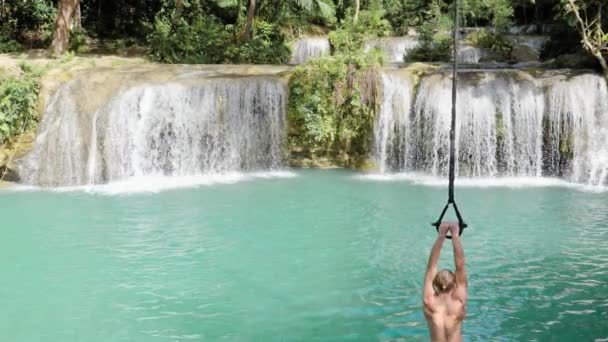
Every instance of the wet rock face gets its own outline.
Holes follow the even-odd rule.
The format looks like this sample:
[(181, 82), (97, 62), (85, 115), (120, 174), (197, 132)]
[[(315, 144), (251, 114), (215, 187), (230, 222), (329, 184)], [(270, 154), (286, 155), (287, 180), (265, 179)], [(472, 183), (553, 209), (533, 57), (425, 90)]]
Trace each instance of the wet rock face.
[(544, 44), (549, 41), (550, 37), (546, 36), (540, 36), (525, 35), (521, 36), (507, 36), (507, 39), (510, 40), (513, 45), (512, 57), (515, 61), (520, 62), (530, 62), (539, 60), (540, 54)]

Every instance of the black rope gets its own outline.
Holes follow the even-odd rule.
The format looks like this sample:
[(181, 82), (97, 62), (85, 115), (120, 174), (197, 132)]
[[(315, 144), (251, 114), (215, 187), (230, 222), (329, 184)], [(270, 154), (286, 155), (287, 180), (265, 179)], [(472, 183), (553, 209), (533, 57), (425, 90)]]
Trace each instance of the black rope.
[[(454, 5), (454, 18), (453, 41), (453, 69), (452, 92), (452, 106), (451, 117), (450, 140), (449, 178), (448, 197), (448, 201), (441, 213), (441, 214), (438, 220), (432, 224), (438, 231), (445, 214), (450, 204), (452, 205), (458, 220), (459, 228), (459, 235), (461, 235), (463, 231), (467, 226), (462, 217), (455, 202), (454, 197), (455, 164), (455, 141), (456, 119), (457, 93), (457, 82), (458, 60), (458, 37), (459, 21), (458, 0), (455, 0)], [(449, 235), (448, 238), (452, 238)]]
[(450, 141), (449, 177), (448, 203), (454, 203), (454, 190), (455, 168), (455, 136), (456, 116), (457, 94), (457, 81), (458, 59), (458, 41), (459, 43), (458, 35), (459, 19), (458, 0), (455, 0), (454, 5), (454, 18), (453, 41), (453, 69), (452, 92), (452, 105), (451, 118)]

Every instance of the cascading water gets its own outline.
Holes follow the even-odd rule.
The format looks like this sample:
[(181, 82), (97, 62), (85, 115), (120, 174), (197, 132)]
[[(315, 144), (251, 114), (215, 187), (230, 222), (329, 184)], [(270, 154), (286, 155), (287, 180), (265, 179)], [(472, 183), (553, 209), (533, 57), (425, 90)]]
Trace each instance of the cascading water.
[(505, 37), (512, 43), (513, 47), (511, 54), (513, 58), (521, 62), (525, 62), (538, 61), (544, 44), (550, 40), (550, 36), (532, 35), (509, 35)]
[(330, 54), (330, 45), (329, 41), (327, 37), (303, 37), (293, 42), (292, 52), (292, 56), (290, 62), (292, 64), (300, 64), (305, 62), (310, 59)]
[(409, 51), (419, 45), (417, 38), (405, 36), (403, 37), (390, 37), (371, 39), (364, 42), (364, 50), (367, 52), (374, 48), (378, 48), (384, 51), (388, 59), (388, 63), (400, 63), (404, 61), (404, 57), (407, 53)]
[[(515, 70), (491, 71), (464, 70), (459, 75), (458, 119), (456, 132), (457, 174), (461, 176), (487, 177), (502, 176), (559, 176), (573, 182), (595, 185), (608, 184), (608, 94), (604, 80), (596, 74), (584, 74), (572, 77), (557, 75), (535, 78), (524, 72)], [(376, 158), (381, 172), (421, 172), (437, 176), (447, 174), (451, 109), (451, 78), (448, 72), (441, 71), (423, 78), (418, 87), (415, 98), (403, 99), (411, 94), (412, 85), (388, 75), (381, 77), (385, 96), (376, 125)]]
[(596, 75), (581, 75), (570, 79), (557, 79), (547, 88), (547, 106), (546, 127), (547, 133), (545, 150), (546, 160), (546, 172), (550, 174), (559, 174), (575, 182), (593, 185), (608, 184), (608, 92), (605, 80)]
[(469, 45), (463, 44), (459, 46), (457, 54), (458, 60), (459, 63), (472, 64), (477, 63), (485, 56), (485, 52), (483, 49)]
[(82, 103), (87, 101), (86, 97), (79, 96), (79, 89), (86, 80), (78, 79), (68, 82), (52, 98), (42, 123), (35, 149), (25, 158), (22, 176), (25, 183), (49, 186), (58, 186), (106, 183), (131, 177), (161, 175), (186, 176), (233, 171), (267, 170), (279, 168), (283, 161), (282, 145), (284, 141), (285, 125), (286, 85), (279, 79), (267, 77), (203, 78), (194, 76), (184, 76), (183, 80), (158, 83), (144, 83), (121, 89), (109, 101), (93, 111), (83, 110)]
[(383, 86), (381, 111), (378, 117), (374, 128), (375, 148), (375, 155), (379, 163), (380, 171), (383, 173), (390, 171), (387, 167), (399, 168), (403, 168), (405, 161), (403, 157), (408, 154), (407, 151), (408, 146), (407, 142), (409, 125), (409, 116), (412, 88), (411, 83), (408, 78), (398, 74), (382, 73), (381, 80)]

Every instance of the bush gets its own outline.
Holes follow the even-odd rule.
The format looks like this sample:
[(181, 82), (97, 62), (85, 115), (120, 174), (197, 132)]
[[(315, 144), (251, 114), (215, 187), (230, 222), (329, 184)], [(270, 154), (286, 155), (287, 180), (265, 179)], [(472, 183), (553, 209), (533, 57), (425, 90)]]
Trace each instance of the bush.
[[(0, 46), (5, 45), (4, 50), (16, 50), (16, 43), (30, 47), (41, 47), (45, 46), (49, 43), (52, 36), (53, 23), (56, 16), (56, 9), (53, 1), (49, 0), (23, 0), (19, 1), (8, 1), (2, 5), (4, 7), (0, 11)], [(5, 47), (10, 45), (10, 49)]]
[(468, 43), (474, 46), (481, 48), (489, 49), (490, 50), (499, 56), (504, 59), (510, 59), (513, 48), (513, 44), (502, 35), (485, 30), (486, 29), (471, 33), (467, 38)]
[(290, 51), (285, 42), (285, 36), (281, 33), (276, 25), (262, 21), (258, 21), (254, 24), (256, 28), (254, 37), (247, 41), (242, 42), (234, 41), (226, 50), (224, 56), (224, 60), (234, 63), (269, 64), (284, 64), (290, 59)]
[(425, 13), (426, 21), (418, 28), (419, 36), (419, 45), (410, 51), (403, 57), (406, 62), (420, 61), (423, 62), (431, 62), (450, 61), (452, 54), (452, 41), (448, 34), (444, 33), (453, 27), (453, 23), (449, 17), (442, 13), (442, 7), (437, 1), (433, 1), (428, 9)]
[(250, 40), (241, 39), (240, 35), (241, 31), (240, 27), (224, 25), (217, 18), (201, 13), (188, 17), (182, 17), (176, 20), (170, 16), (164, 15), (157, 17), (152, 31), (148, 38), (150, 49), (150, 56), (152, 60), (165, 63), (210, 64), (225, 63), (282, 64), (287, 62), (290, 56), (290, 52), (286, 45), (284, 36), (279, 30), (277, 26), (263, 21), (256, 21), (254, 36)]
[(10, 77), (0, 82), (0, 143), (5, 143), (9, 138), (22, 132), (33, 124), (36, 120), (36, 108), (39, 89), (38, 74), (32, 71), (28, 65), (23, 64), (21, 67), (24, 74), (21, 78)]
[(74, 30), (74, 31), (70, 33), (69, 49), (70, 51), (79, 52), (85, 52), (87, 48), (87, 35), (85, 30), (84, 29), (80, 29), (78, 30)]
[(345, 166), (350, 166), (366, 156), (371, 143), (374, 119), (377, 105), (379, 71), (381, 61), (376, 54), (362, 54), (357, 56), (343, 55), (314, 59), (297, 67), (289, 82), (290, 96), (288, 107), (288, 116), (289, 128), (288, 139), (291, 150), (302, 149), (310, 153), (334, 158), (341, 157)]
[(0, 53), (9, 53), (18, 52), (22, 50), (22, 45), (20, 44), (16, 41), (8, 37), (7, 37), (0, 35)]
[(390, 36), (392, 32), (392, 28), (390, 22), (384, 18), (386, 12), (378, 1), (373, 1), (368, 10), (361, 11), (357, 22), (354, 22), (350, 13), (347, 13), (347, 18), (341, 22), (337, 29), (329, 33), (329, 39), (335, 54), (360, 54), (364, 43), (365, 39), (369, 37), (377, 37)]
[(445, 62), (450, 60), (452, 55), (452, 39), (447, 35), (443, 33), (438, 34), (434, 33), (435, 29), (430, 25), (424, 25), (419, 28), (420, 37), (419, 38), (419, 45), (410, 51), (404, 56), (404, 61), (409, 62), (419, 61), (422, 62)]

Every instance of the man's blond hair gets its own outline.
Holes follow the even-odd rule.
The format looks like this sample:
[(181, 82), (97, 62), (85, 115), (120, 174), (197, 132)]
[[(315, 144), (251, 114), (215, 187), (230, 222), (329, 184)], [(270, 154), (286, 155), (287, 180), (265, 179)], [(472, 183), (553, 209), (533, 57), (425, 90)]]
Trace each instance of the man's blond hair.
[(437, 294), (444, 293), (449, 293), (455, 286), (455, 276), (453, 272), (447, 269), (444, 269), (437, 273), (433, 280), (432, 284), (434, 289)]

